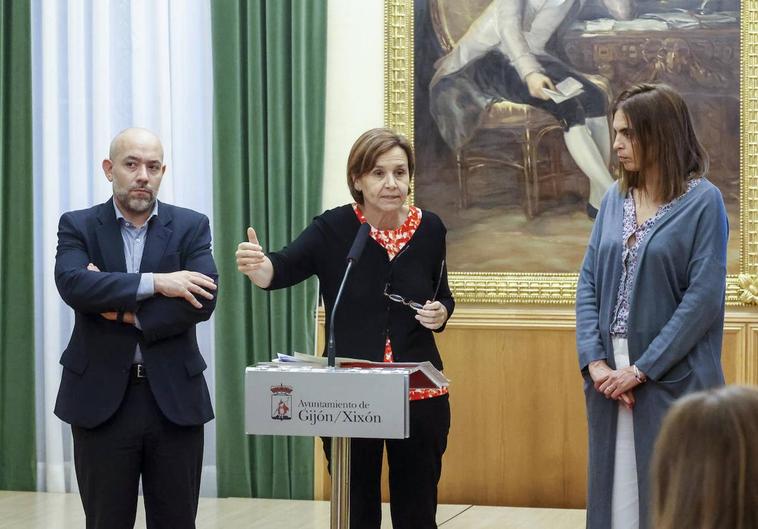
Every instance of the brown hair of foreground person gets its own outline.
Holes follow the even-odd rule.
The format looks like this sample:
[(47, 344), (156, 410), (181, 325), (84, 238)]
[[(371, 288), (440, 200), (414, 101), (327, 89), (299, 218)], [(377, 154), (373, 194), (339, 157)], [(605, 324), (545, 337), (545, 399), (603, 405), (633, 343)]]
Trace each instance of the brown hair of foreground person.
[(728, 386), (717, 389), (694, 393), (678, 401), (667, 414), (657, 441), (652, 463), (652, 527), (656, 529), (758, 529), (758, 387)]

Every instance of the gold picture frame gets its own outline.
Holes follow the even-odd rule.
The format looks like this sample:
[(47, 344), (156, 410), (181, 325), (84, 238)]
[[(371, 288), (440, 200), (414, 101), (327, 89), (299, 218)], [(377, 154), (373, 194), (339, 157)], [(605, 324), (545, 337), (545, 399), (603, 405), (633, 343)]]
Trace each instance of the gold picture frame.
[[(735, 306), (758, 303), (758, 0), (741, 1), (740, 50), (740, 189), (739, 206), (740, 240), (739, 273), (727, 276), (726, 299), (728, 305)], [(385, 61), (384, 65), (385, 87), (385, 123), (389, 127), (402, 132), (414, 142), (414, 0), (385, 0)], [(454, 271), (449, 272), (449, 280), (456, 299), (462, 302), (483, 303), (574, 304), (577, 274), (532, 272), (507, 273)]]

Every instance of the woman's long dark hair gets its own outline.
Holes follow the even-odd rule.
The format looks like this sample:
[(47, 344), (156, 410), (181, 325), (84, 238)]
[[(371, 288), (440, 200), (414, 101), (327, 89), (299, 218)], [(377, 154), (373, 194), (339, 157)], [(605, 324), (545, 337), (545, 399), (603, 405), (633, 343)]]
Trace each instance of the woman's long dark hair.
[[(680, 94), (668, 85), (643, 83), (634, 85), (620, 93), (612, 107), (612, 117), (620, 110), (626, 117), (635, 155), (639, 163), (639, 171), (627, 171), (621, 166), (619, 170), (621, 192), (626, 193), (630, 187), (646, 189), (663, 202), (668, 202), (686, 192), (686, 183), (688, 179), (706, 176), (709, 165), (709, 158), (695, 132), (688, 107)], [(656, 183), (646, 181), (646, 169), (657, 167), (661, 180)], [(653, 184), (652, 190), (645, 184)]]

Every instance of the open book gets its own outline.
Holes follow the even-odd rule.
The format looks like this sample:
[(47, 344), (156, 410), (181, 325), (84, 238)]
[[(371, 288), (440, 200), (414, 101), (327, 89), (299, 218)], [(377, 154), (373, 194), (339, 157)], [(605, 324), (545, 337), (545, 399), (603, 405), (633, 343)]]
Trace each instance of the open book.
[[(411, 371), (409, 378), (410, 389), (423, 388), (440, 388), (449, 386), (449, 380), (428, 361), (415, 363), (416, 362), (372, 362), (360, 359), (337, 357), (335, 361), (336, 366), (342, 368), (383, 369), (407, 369)], [(327, 357), (314, 356), (295, 352), (293, 355), (278, 353), (273, 362), (280, 364), (320, 366), (326, 367), (327, 363)]]
[(545, 88), (543, 90), (556, 104), (560, 103), (583, 93), (583, 86), (579, 81), (572, 77), (568, 77), (555, 85), (556, 90), (555, 91)]

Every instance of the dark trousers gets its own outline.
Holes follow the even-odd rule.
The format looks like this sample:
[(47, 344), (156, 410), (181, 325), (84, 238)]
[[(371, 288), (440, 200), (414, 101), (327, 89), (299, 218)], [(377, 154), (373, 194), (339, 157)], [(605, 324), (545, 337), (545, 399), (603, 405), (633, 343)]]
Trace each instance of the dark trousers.
[[(393, 529), (436, 529), (437, 487), (441, 475), (442, 457), (445, 451), (450, 424), (450, 412), (448, 396), (410, 402), (410, 438), (401, 440), (365, 439), (355, 439), (351, 440), (350, 499), (350, 529), (379, 529), (381, 522), (381, 476), (383, 451), (386, 444), (389, 471), (390, 504)], [(331, 438), (324, 438), (324, 448), (328, 462), (330, 458)]]
[(584, 124), (586, 117), (598, 117), (607, 115), (607, 95), (599, 88), (582, 74), (569, 65), (554, 57), (547, 55), (541, 55), (536, 57), (548, 77), (556, 84), (568, 77), (573, 77), (583, 85), (584, 93), (560, 103), (556, 103), (551, 100), (543, 100), (530, 95), (527, 84), (523, 81), (508, 59), (500, 52), (496, 50), (490, 52), (478, 60), (472, 73), (476, 84), (483, 93), (494, 99), (504, 99), (540, 108), (553, 115), (567, 129), (578, 124)]
[(92, 429), (72, 426), (76, 474), (86, 518), (86, 529), (132, 529), (135, 523), (139, 481), (141, 475), (148, 529), (194, 529), (198, 501), (202, 464), (203, 442), (203, 426), (177, 426), (164, 417), (154, 399), (147, 380), (133, 378), (118, 411), (106, 422)]

